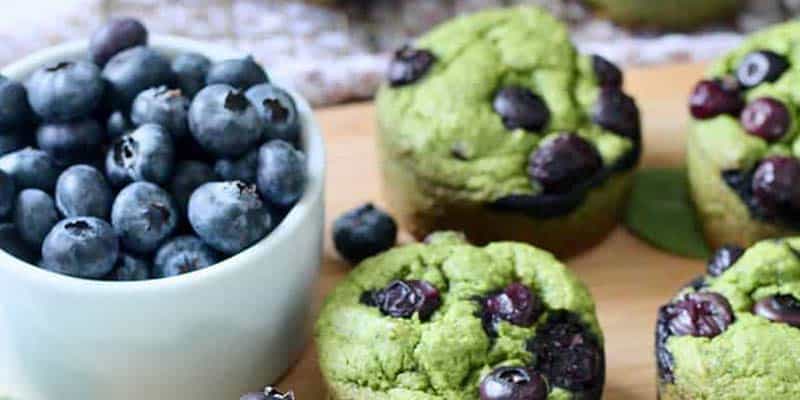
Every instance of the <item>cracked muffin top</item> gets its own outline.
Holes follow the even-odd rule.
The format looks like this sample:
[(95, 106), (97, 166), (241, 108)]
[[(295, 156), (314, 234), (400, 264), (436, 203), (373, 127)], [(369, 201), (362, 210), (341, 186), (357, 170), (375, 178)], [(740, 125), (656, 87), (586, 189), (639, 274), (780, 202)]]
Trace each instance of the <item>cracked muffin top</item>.
[(773, 222), (782, 222), (800, 228), (800, 148), (798, 114), (800, 95), (796, 88), (800, 82), (800, 23), (792, 22), (754, 34), (740, 47), (716, 62), (710, 68), (706, 78), (697, 84), (690, 98), (690, 109), (694, 118), (691, 142), (722, 174), (724, 180), (748, 206), (753, 216)]
[(630, 169), (638, 161), (640, 140), (639, 112), (633, 100), (621, 91), (622, 75), (618, 68), (601, 57), (579, 55), (570, 40), (568, 30), (559, 21), (538, 8), (521, 7), (488, 11), (457, 18), (435, 29), (413, 44), (397, 51), (388, 71), (388, 82), (380, 90), (377, 97), (378, 117), (383, 147), (395, 159), (402, 160), (435, 194), (466, 202), (489, 203), (514, 195), (562, 195), (611, 170)]
[(800, 237), (781, 240), (766, 240), (758, 243), (747, 250), (732, 246), (722, 247), (708, 264), (708, 274), (694, 281), (659, 311), (656, 335), (656, 354), (662, 393), (670, 399), (795, 399), (800, 397), (800, 381), (796, 378), (800, 367), (800, 254)]
[[(330, 294), (323, 307), (315, 332), (322, 370), (335, 399), (418, 399), (423, 400), (456, 399), (600, 399), (605, 372), (602, 337), (590, 294), (582, 283), (550, 254), (527, 245), (508, 242), (476, 247), (463, 242), (456, 234), (438, 233), (426, 244), (413, 244), (397, 248), (363, 262)], [(511, 394), (527, 397), (501, 397)]]

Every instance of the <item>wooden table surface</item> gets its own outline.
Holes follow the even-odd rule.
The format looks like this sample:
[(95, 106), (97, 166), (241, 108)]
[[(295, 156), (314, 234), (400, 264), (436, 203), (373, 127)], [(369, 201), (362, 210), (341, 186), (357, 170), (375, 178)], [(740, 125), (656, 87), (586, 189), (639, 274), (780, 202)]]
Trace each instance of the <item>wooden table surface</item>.
[[(703, 270), (704, 262), (674, 256), (655, 250), (620, 227), (604, 243), (586, 253), (567, 262), (589, 286), (596, 300), (600, 321), (605, 332), (608, 374), (604, 399), (611, 400), (655, 399), (653, 344), (653, 328), (657, 307), (673, 295), (676, 289)], [(367, 201), (382, 204), (374, 141), (374, 110), (371, 104), (364, 103), (319, 110), (317, 116), (325, 134), (328, 154), (327, 198), (326, 208), (328, 224), (324, 262), (315, 311), (324, 296), (349, 270), (347, 264), (339, 259), (331, 244), (329, 227), (334, 218), (346, 210)], [(627, 90), (636, 98), (643, 113), (645, 140), (644, 166), (678, 166), (683, 162), (686, 124), (688, 120), (686, 102), (687, 94), (702, 73), (702, 65), (678, 65), (628, 71), (626, 77)], [(314, 346), (310, 345), (302, 359), (279, 384), (283, 388), (292, 388), (301, 400), (323, 400), (326, 395), (321, 380)], [(409, 240), (404, 234), (402, 240)]]

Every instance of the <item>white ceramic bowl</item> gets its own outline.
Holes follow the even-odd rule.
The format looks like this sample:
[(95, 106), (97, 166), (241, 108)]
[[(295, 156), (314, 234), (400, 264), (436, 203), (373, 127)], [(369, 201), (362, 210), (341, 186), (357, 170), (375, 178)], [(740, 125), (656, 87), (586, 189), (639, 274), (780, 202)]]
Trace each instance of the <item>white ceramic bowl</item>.
[[(176, 400), (234, 400), (244, 392), (258, 389), (280, 377), (297, 358), (306, 342), (311, 298), (320, 267), (324, 218), (324, 144), (308, 103), (295, 94), (304, 128), (302, 139), (307, 153), (309, 178), (304, 196), (271, 235), (247, 250), (213, 267), (178, 277), (140, 282), (107, 282), (83, 280), (48, 272), (20, 261), (0, 250), (0, 336), (7, 335), (9, 354), (0, 354), (0, 361), (10, 374), (7, 384), (14, 400), (130, 400), (153, 399)], [(85, 57), (87, 45), (85, 41), (56, 46), (27, 57), (0, 71), (11, 78), (21, 80), (42, 64)], [(237, 52), (182, 38), (153, 36), (149, 45), (169, 56), (188, 51), (203, 53), (214, 61), (242, 56)]]

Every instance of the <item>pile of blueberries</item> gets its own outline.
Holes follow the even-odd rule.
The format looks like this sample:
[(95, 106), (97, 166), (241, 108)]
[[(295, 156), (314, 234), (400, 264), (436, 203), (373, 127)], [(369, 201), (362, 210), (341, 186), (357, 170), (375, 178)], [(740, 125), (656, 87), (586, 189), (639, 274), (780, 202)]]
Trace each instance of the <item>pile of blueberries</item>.
[(213, 63), (201, 54), (183, 53), (171, 60), (148, 45), (148, 32), (141, 22), (131, 18), (113, 19), (93, 34), (86, 59), (62, 61), (43, 66), (21, 83), (0, 76), (0, 247), (11, 255), (47, 270), (81, 278), (125, 281), (169, 277), (205, 268), (246, 249), (269, 234), (303, 194), (306, 181), (305, 154), (299, 150), (301, 125), (296, 105), (289, 93), (271, 84), (265, 71), (249, 57)]

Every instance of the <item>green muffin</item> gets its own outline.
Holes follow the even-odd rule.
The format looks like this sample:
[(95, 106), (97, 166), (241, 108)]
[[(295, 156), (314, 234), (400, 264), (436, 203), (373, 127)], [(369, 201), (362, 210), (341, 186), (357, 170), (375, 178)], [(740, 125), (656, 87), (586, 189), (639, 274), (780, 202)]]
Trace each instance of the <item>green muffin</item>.
[(589, 4), (614, 21), (624, 25), (638, 27), (650, 27), (672, 29), (687, 29), (697, 27), (704, 24), (734, 16), (742, 4), (742, 0), (619, 0), (586, 0)]
[(797, 139), (800, 126), (797, 122), (800, 93), (796, 89), (800, 80), (800, 56), (797, 49), (800, 42), (800, 23), (789, 23), (753, 35), (739, 48), (712, 65), (706, 77), (695, 88), (689, 101), (693, 119), (687, 147), (687, 159), (692, 195), (708, 242), (713, 248), (729, 243), (747, 246), (765, 238), (792, 235), (800, 231), (800, 145)]
[(708, 273), (694, 281), (659, 311), (656, 332), (656, 351), (660, 400), (749, 400), (753, 399), (794, 400), (800, 397), (800, 296), (800, 237), (786, 239), (773, 239), (760, 242), (745, 251), (737, 246), (728, 246), (719, 250), (708, 264)]
[(533, 400), (556, 399), (600, 399), (605, 375), (603, 340), (589, 292), (579, 280), (550, 254), (525, 244), (507, 242), (478, 247), (467, 244), (455, 234), (437, 234), (426, 244), (415, 244), (397, 248), (363, 262), (327, 297), (315, 330), (321, 369), (334, 400), (492, 400), (511, 393)]
[(385, 191), (392, 208), (405, 226), (417, 237), (442, 229), (463, 231), (476, 244), (506, 239), (529, 242), (564, 256), (600, 242), (618, 221), (630, 188), (630, 171), (638, 162), (641, 149), (639, 112), (634, 101), (621, 91), (622, 75), (618, 68), (599, 56), (580, 56), (571, 42), (566, 27), (539, 8), (511, 8), (483, 12), (449, 21), (418, 40), (414, 45), (398, 50), (389, 67), (388, 81), (377, 93), (378, 139)]

